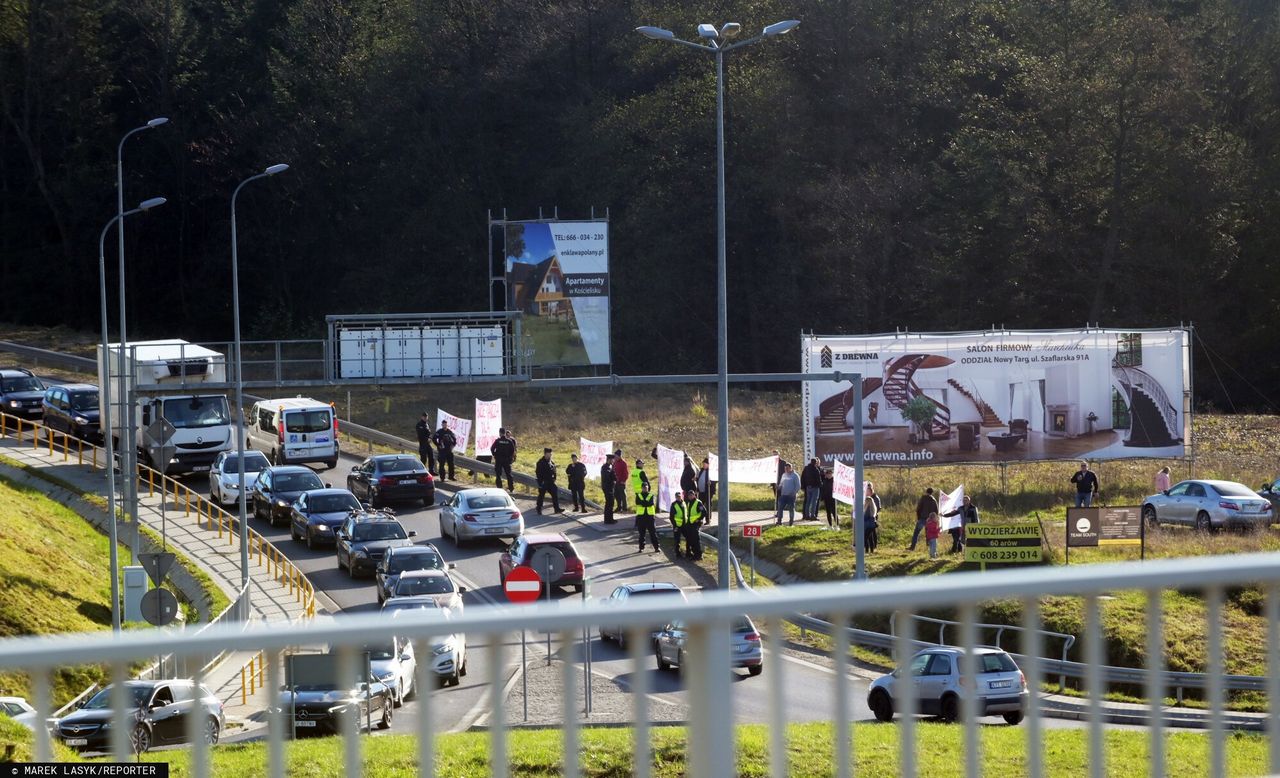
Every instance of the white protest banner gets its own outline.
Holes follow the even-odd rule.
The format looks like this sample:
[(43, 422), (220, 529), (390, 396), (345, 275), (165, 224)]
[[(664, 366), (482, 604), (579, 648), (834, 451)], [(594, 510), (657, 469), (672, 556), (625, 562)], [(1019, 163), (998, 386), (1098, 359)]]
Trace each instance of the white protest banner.
[(607, 455), (613, 451), (613, 441), (596, 442), (580, 437), (580, 448), (579, 461), (586, 466), (587, 473), (586, 478), (599, 480), (600, 471), (606, 460)]
[(470, 420), (455, 416), (437, 408), (437, 430), (443, 423), (447, 422), (449, 428), (454, 434), (457, 440), (457, 444), (454, 451), (461, 456), (466, 456), (472, 424)]
[(841, 461), (834, 461), (833, 494), (835, 500), (852, 506), (854, 502), (855, 480), (855, 467), (844, 465)]
[[(778, 456), (770, 456), (765, 458), (749, 460), (736, 460), (730, 459), (728, 463), (730, 483), (749, 483), (772, 484), (777, 483)], [(709, 453), (709, 467), (712, 481), (718, 481), (719, 475), (718, 455)]]
[(490, 448), (499, 435), (499, 430), (502, 426), (501, 398), (491, 401), (483, 401), (476, 399), (475, 428), (476, 456), (489, 456)]
[(660, 444), (657, 447), (658, 461), (658, 509), (664, 511), (668, 510), (675, 497), (681, 493), (680, 481), (683, 471), (684, 451), (668, 449)]
[(943, 514), (962, 507), (965, 486), (961, 485), (949, 494), (942, 494), (939, 503), (939, 513), (941, 530), (946, 531), (957, 528), (962, 526), (962, 516), (958, 513), (954, 516), (947, 518), (943, 518)]

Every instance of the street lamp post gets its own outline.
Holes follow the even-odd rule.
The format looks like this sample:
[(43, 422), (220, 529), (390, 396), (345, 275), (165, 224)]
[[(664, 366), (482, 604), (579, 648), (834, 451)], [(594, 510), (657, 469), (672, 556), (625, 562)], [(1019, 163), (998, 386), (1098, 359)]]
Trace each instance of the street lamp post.
[(104, 227), (100, 235), (99, 249), (100, 296), (102, 341), (101, 362), (103, 371), (101, 392), (103, 396), (101, 427), (105, 431), (104, 442), (108, 483), (108, 498), (112, 619), (113, 632), (121, 631), (121, 620), (119, 596), (119, 564), (117, 546), (117, 520), (114, 473), (115, 466), (112, 433), (110, 362), (108, 348), (108, 329), (107, 296), (105, 269), (105, 236), (112, 226), (122, 222), (123, 217), (149, 210), (165, 203), (167, 198), (158, 197), (144, 201), (137, 207), (113, 217)]
[[(133, 434), (133, 409), (127, 392), (125, 354), (127, 345), (125, 263), (123, 171), (122, 155), (124, 145), (128, 138), (137, 133), (164, 125), (169, 121), (167, 117), (157, 117), (127, 132), (120, 140), (117, 147), (117, 200), (119, 277), (118, 282), (119, 334), (118, 377), (123, 416), (120, 426), (129, 433), (127, 443), (122, 440), (121, 453), (121, 490), (127, 513), (136, 525), (131, 550), (131, 563), (136, 564), (139, 550), (140, 536), (137, 525), (136, 468), (135, 462), (136, 444)], [(103, 362), (109, 361), (104, 348)]]
[(729, 589), (729, 543), (730, 539), (728, 469), (728, 420), (729, 416), (727, 327), (727, 284), (724, 158), (724, 87), (723, 60), (725, 52), (787, 33), (801, 23), (794, 19), (768, 25), (758, 36), (727, 45), (723, 42), (738, 35), (742, 29), (739, 23), (726, 23), (718, 30), (712, 24), (699, 24), (698, 35), (709, 42), (704, 44), (679, 39), (669, 30), (647, 26), (637, 28), (637, 32), (651, 39), (667, 41), (714, 54), (716, 63), (717, 210), (717, 264), (718, 268), (717, 291), (718, 383), (717, 401), (718, 413), (718, 473), (719, 487), (717, 547), (718, 551), (718, 584), (721, 589)]
[(234, 352), (236, 380), (237, 465), (239, 473), (238, 490), (238, 510), (242, 589), (248, 583), (249, 577), (247, 518), (245, 492), (246, 488), (244, 460), (245, 450), (245, 432), (243, 414), (243, 385), (238, 273), (238, 259), (236, 213), (236, 202), (241, 189), (250, 182), (283, 172), (289, 168), (289, 164), (278, 164), (267, 167), (263, 172), (243, 180), (236, 188), (231, 199), (231, 219)]

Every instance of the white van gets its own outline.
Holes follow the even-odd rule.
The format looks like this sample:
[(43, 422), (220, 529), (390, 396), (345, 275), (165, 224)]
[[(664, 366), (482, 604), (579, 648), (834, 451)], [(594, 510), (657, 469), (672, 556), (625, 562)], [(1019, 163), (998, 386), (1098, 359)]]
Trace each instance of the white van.
[(339, 454), (338, 433), (338, 421), (333, 406), (309, 398), (296, 397), (282, 399), (262, 400), (253, 405), (248, 420), (248, 445), (262, 452), (276, 465), (322, 462), (330, 469), (336, 467)]

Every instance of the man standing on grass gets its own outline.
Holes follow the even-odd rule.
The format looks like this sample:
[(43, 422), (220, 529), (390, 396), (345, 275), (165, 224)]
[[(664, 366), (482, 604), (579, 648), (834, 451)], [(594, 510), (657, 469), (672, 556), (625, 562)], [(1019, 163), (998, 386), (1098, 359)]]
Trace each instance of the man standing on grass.
[(819, 463), (819, 459), (815, 457), (806, 465), (801, 474), (801, 485), (804, 492), (804, 502), (803, 519), (816, 521), (817, 517), (822, 484), (822, 470)]
[(778, 507), (775, 517), (777, 526), (781, 524), (783, 510), (789, 510), (789, 526), (794, 526), (794, 518), (796, 497), (800, 490), (800, 478), (794, 471), (792, 466), (788, 463), (778, 484)]
[(435, 460), (432, 443), (432, 431), (428, 418), (428, 413), (424, 411), (415, 427), (419, 446), (419, 454), (421, 462), (427, 466), (429, 472), (434, 475), (436, 471)]
[(912, 538), (907, 550), (914, 550), (917, 544), (920, 533), (924, 529), (930, 514), (936, 514), (940, 509), (932, 488), (926, 488), (925, 492), (918, 501), (916, 510), (917, 518)]
[(1087, 461), (1081, 461), (1079, 470), (1073, 474), (1070, 480), (1076, 487), (1075, 507), (1091, 507), (1092, 503), (1099, 491), (1099, 485), (1097, 477), (1089, 468)]
[(604, 498), (603, 524), (616, 524), (614, 516), (615, 508), (614, 469), (613, 465), (615, 454), (607, 454), (605, 461), (601, 468), (600, 473), (601, 486)]

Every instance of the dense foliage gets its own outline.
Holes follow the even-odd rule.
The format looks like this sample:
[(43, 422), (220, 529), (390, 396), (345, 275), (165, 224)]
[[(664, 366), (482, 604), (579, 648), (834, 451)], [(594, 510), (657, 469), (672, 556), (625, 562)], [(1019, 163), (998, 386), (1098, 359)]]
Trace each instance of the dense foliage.
[(236, 182), (272, 163), (289, 162), (292, 170), (244, 190), (239, 221), (247, 337), (319, 336), (325, 313), (487, 309), (486, 210), (527, 218), (558, 205), (562, 218), (610, 209), (617, 372), (714, 369), (714, 73), (712, 59), (632, 32), (648, 23), (691, 35), (698, 21), (738, 20), (748, 31), (785, 17), (804, 21), (792, 35), (727, 55), (731, 364), (741, 370), (795, 369), (801, 329), (823, 333), (1009, 327), (1196, 325), (1208, 350), (1197, 350), (1198, 395), (1222, 406), (1266, 406), (1280, 369), (1268, 353), (1280, 282), (1270, 258), (1280, 237), (1280, 14), (1271, 0), (747, 0), (734, 5), (582, 0), (4, 0), (0, 19), (0, 320), (93, 325), (97, 309), (95, 240), (114, 210), (114, 150), (122, 133), (158, 114), (173, 118), (169, 126), (135, 136), (125, 145), (127, 201), (164, 194), (171, 204), (127, 223), (131, 315), (138, 334), (225, 340), (230, 331), (229, 196)]

